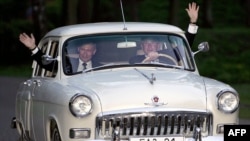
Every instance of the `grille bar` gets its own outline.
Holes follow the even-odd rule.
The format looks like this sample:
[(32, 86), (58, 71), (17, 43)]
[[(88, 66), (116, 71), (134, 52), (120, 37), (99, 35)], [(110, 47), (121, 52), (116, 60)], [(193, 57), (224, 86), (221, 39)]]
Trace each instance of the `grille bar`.
[(153, 136), (174, 135), (181, 135), (190, 136), (194, 133), (194, 129), (197, 127), (201, 128), (202, 135), (207, 135), (210, 133), (211, 119), (212, 116), (210, 114), (203, 112), (161, 112), (153, 113), (131, 113), (121, 114), (105, 115), (101, 117), (97, 117), (97, 126), (98, 136), (101, 137), (110, 138), (112, 135), (113, 129), (119, 127), (120, 134), (121, 138), (131, 136)]

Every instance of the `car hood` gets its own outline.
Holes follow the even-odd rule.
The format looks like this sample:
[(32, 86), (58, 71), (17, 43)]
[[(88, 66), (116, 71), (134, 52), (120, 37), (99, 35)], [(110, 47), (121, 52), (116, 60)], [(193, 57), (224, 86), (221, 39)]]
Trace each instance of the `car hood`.
[[(105, 70), (97, 72), (82, 73), (80, 79), (73, 79), (71, 83), (75, 83), (80, 89), (91, 91), (96, 94), (99, 100), (102, 107), (103, 111), (111, 111), (125, 109), (145, 108), (150, 107), (155, 107), (179, 109), (186, 109), (188, 110), (193, 109), (206, 110), (206, 96), (204, 83), (202, 77), (194, 73), (188, 71), (176, 69), (162, 69), (156, 68), (152, 69), (144, 68), (128, 68), (130, 69), (112, 70)], [(158, 100), (154, 101), (153, 98), (157, 98), (158, 96)]]

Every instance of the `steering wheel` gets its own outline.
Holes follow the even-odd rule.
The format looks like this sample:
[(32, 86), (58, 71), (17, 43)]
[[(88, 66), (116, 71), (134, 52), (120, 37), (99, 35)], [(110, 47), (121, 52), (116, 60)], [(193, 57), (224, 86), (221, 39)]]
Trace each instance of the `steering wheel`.
[[(170, 60), (176, 65), (178, 65), (178, 63), (172, 56), (165, 54), (159, 54), (158, 53), (159, 57), (164, 57)], [(146, 58), (141, 62), (146, 62), (148, 58)]]
[(172, 56), (165, 54), (159, 54), (160, 57), (164, 57), (170, 60), (176, 65), (178, 65), (178, 62), (176, 61), (177, 60), (172, 57)]

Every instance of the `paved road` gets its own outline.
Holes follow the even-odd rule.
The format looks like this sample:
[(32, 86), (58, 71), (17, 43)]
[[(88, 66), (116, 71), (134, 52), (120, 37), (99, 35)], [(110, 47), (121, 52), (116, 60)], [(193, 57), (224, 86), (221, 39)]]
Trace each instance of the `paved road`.
[[(20, 83), (27, 79), (28, 78), (23, 78), (5, 77), (0, 77), (0, 141), (17, 141), (18, 137), (18, 133), (17, 133), (16, 129), (14, 129), (10, 128), (10, 122), (12, 118), (15, 114), (15, 97), (16, 91)], [(250, 120), (245, 120), (241, 119), (240, 122), (242, 124), (250, 124)]]
[(10, 128), (10, 122), (15, 113), (15, 97), (16, 91), (20, 83), (25, 80), (25, 78), (21, 78), (5, 77), (0, 77), (0, 141), (17, 141), (18, 138), (18, 134), (16, 129), (14, 129)]

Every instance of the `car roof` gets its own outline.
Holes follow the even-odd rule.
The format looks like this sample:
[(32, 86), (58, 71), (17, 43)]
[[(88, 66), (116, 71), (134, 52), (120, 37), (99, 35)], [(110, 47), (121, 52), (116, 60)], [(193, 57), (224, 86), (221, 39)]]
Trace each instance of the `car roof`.
[(108, 33), (127, 32), (166, 32), (175, 33), (179, 34), (184, 32), (178, 27), (172, 25), (159, 23), (138, 22), (125, 22), (127, 23), (119, 22), (100, 22), (98, 23), (92, 23), (78, 24), (65, 26), (56, 28), (52, 30), (45, 35), (45, 39), (48, 36), (68, 36), (81, 35), (85, 34), (86, 35), (91, 34), (104, 33)]

